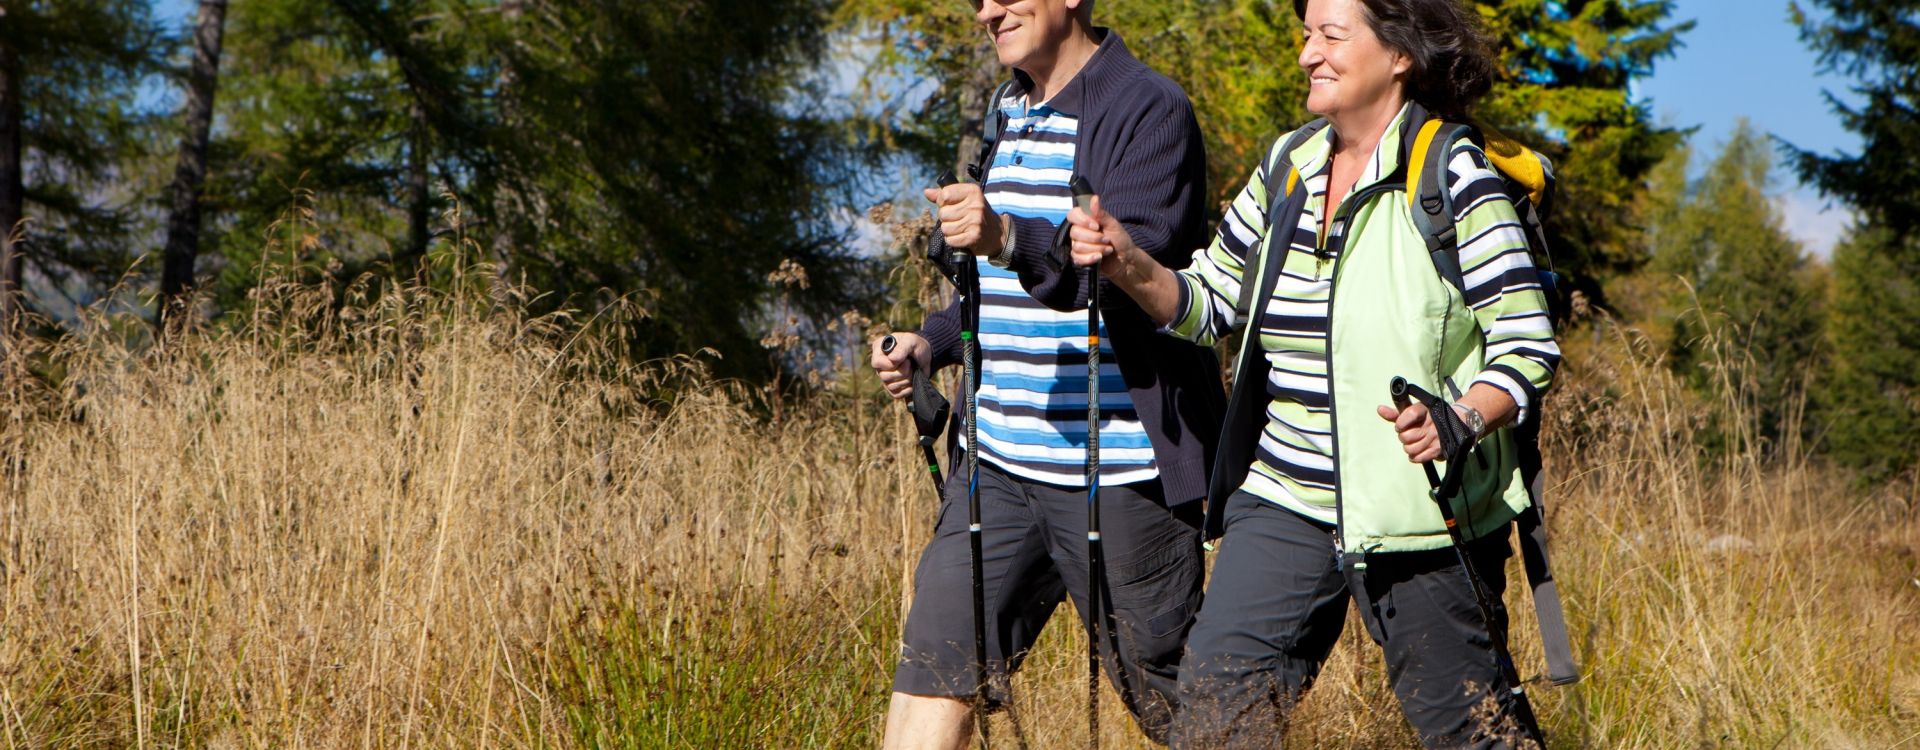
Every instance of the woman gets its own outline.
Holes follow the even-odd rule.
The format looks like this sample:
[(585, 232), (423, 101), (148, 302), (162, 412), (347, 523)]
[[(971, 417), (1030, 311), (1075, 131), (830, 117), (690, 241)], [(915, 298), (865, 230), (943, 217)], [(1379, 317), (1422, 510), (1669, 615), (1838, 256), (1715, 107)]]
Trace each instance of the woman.
[[(1497, 665), (1494, 645), (1418, 463), (1441, 458), (1434, 417), (1417, 403), (1401, 411), (1388, 402), (1388, 380), (1401, 375), (1434, 394), (1465, 387), (1453, 406), (1462, 423), (1479, 428), (1482, 458), (1469, 462), (1464, 498), (1456, 504), (1473, 565), (1497, 601), (1504, 587), (1507, 525), (1528, 503), (1509, 430), (1548, 387), (1559, 356), (1514, 205), (1481, 151), (1467, 139), (1450, 144), (1448, 185), (1455, 199), (1464, 295), (1441, 278), (1412, 219), (1401, 169), (1403, 135), (1432, 113), (1457, 118), (1489, 88), (1493, 66), (1468, 12), (1452, 0), (1295, 0), (1305, 31), (1299, 63), (1311, 81), (1306, 107), (1329, 123), (1290, 151), (1283, 137), (1234, 203), (1210, 247), (1179, 273), (1151, 261), (1096, 201), (1070, 215), (1073, 263), (1094, 266), (1174, 335), (1205, 344), (1249, 324), (1258, 336), (1243, 348), (1235, 404), (1266, 404), (1246, 434), (1223, 434), (1223, 453), (1241, 447), (1246, 479), (1209, 511), (1224, 519), (1224, 541), (1180, 671), (1181, 714), (1175, 726), (1174, 746), (1206, 747), (1277, 744), (1289, 715), (1336, 643), (1350, 597), (1385, 656), (1390, 680), (1408, 719), (1427, 746), (1504, 746), (1530, 734)], [(1297, 224), (1270, 225), (1267, 172), (1292, 168), (1306, 197)], [(1234, 311), (1242, 289), (1272, 252), (1284, 254), (1281, 268), (1247, 322)]]

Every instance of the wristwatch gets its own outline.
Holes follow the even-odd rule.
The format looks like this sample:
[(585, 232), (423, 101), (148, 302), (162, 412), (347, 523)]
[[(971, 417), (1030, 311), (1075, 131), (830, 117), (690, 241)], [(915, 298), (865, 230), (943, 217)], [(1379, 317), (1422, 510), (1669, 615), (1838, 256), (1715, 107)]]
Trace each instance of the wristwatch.
[(1001, 212), (998, 216), (1002, 231), (1002, 242), (999, 252), (989, 257), (987, 262), (994, 267), (1004, 269), (1010, 267), (1013, 258), (1016, 242), (1011, 216)]
[(1477, 440), (1483, 436), (1485, 431), (1485, 421), (1483, 415), (1477, 410), (1470, 406), (1456, 402), (1453, 407), (1460, 416), (1470, 430), (1473, 438)]

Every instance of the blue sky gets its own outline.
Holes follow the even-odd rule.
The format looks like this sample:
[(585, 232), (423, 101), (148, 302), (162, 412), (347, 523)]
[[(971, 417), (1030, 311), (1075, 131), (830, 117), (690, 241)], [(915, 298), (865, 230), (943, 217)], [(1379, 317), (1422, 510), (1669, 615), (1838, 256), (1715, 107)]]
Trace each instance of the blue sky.
[[(1815, 151), (1858, 151), (1859, 140), (1841, 127), (1821, 95), (1822, 88), (1844, 93), (1846, 81), (1818, 75), (1818, 64), (1788, 19), (1788, 0), (1676, 0), (1673, 18), (1698, 22), (1675, 55), (1657, 62), (1652, 76), (1636, 84), (1635, 96), (1649, 102), (1655, 115), (1664, 122), (1681, 127), (1698, 127), (1693, 142), (1699, 162), (1717, 151), (1742, 115), (1761, 131)], [(1779, 203), (1789, 229), (1813, 254), (1825, 256), (1852, 218), (1843, 208), (1830, 206), (1812, 190), (1801, 186), (1784, 164), (1775, 174)], [(196, 5), (190, 0), (152, 0), (154, 8), (167, 20), (185, 24)], [(1117, 2), (1150, 2), (1155, 0), (1113, 0)]]
[[(1693, 139), (1697, 163), (1716, 152), (1742, 115), (1757, 129), (1809, 150), (1858, 152), (1859, 138), (1842, 128), (1821, 94), (1823, 88), (1845, 96), (1848, 85), (1844, 79), (1820, 76), (1814, 54), (1798, 39), (1798, 30), (1788, 21), (1788, 0), (1676, 0), (1675, 20), (1695, 19), (1697, 26), (1681, 38), (1685, 45), (1672, 57), (1657, 62), (1653, 76), (1635, 86), (1635, 96), (1649, 101), (1655, 116), (1672, 125), (1698, 128)], [(1841, 207), (1830, 207), (1814, 190), (1799, 185), (1792, 172), (1783, 165), (1774, 174), (1781, 208), (1788, 228), (1810, 252), (1825, 257), (1852, 217)]]

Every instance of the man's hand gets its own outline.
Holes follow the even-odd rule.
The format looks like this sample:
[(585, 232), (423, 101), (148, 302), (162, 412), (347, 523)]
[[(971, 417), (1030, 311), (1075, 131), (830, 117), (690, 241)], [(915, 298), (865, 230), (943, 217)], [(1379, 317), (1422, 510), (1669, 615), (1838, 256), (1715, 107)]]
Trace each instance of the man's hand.
[(924, 338), (912, 333), (895, 333), (894, 338), (896, 343), (892, 353), (883, 352), (880, 345), (884, 337), (874, 339), (871, 343), (871, 355), (870, 364), (878, 375), (885, 390), (895, 399), (906, 399), (912, 392), (911, 375), (915, 368), (926, 369), (931, 367), (931, 350)]
[(1003, 228), (998, 217), (987, 203), (980, 185), (973, 183), (958, 183), (941, 188), (930, 188), (923, 191), (923, 195), (936, 206), (936, 217), (946, 244), (952, 247), (964, 249), (975, 255), (990, 256), (998, 253), (1003, 241)]

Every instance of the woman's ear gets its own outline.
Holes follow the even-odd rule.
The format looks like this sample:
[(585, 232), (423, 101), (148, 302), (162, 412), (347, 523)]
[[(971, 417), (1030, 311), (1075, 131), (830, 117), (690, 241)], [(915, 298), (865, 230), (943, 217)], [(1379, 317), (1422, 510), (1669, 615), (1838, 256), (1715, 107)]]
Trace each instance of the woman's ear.
[(1395, 51), (1392, 53), (1393, 63), (1392, 70), (1396, 77), (1407, 76), (1411, 70), (1412, 64), (1411, 57), (1402, 52)]

